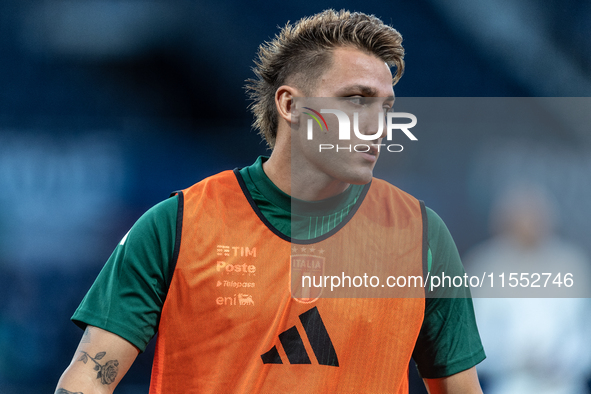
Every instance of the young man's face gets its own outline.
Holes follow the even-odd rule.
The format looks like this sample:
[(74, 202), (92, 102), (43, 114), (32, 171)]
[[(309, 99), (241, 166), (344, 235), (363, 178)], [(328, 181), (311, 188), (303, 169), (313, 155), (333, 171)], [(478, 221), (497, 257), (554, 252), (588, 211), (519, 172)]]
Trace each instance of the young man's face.
[[(319, 98), (334, 98), (316, 100), (324, 108), (337, 106), (349, 115), (351, 127), (350, 140), (339, 140), (339, 125), (336, 115), (328, 113), (322, 114), (328, 125), (328, 131), (314, 131), (313, 140), (309, 140), (305, 129), (307, 118), (301, 114), (307, 110), (298, 108), (300, 115), (299, 132), (292, 134), (292, 160), (297, 166), (292, 168), (292, 173), (305, 170), (325, 174), (327, 179), (346, 184), (367, 184), (371, 179), (379, 153), (377, 148), (372, 144), (380, 144), (383, 133), (370, 140), (360, 139), (353, 131), (354, 120), (353, 113), (358, 112), (358, 129), (361, 134), (375, 135), (379, 128), (379, 119), (385, 109), (392, 107), (394, 99), (391, 71), (385, 63), (375, 56), (354, 48), (342, 47), (334, 50), (332, 65), (314, 84), (313, 95)], [(334, 149), (319, 149), (320, 144), (333, 145)], [(338, 100), (338, 98), (373, 98), (364, 100)], [(352, 147), (351, 152), (347, 149), (336, 149), (337, 145), (344, 148)], [(383, 128), (385, 133), (386, 126), (384, 121)], [(356, 105), (364, 101), (365, 105)], [(357, 145), (359, 152), (354, 150)], [(370, 147), (369, 151), (363, 147)]]

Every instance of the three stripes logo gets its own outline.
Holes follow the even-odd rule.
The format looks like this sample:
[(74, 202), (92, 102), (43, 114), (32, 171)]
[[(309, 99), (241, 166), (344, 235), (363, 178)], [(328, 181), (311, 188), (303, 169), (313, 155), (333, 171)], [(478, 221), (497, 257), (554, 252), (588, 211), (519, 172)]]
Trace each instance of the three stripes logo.
[[(303, 326), (306, 335), (319, 365), (335, 366), (339, 366), (337, 355), (331, 340), (316, 306), (300, 315), (299, 318)], [(296, 327), (297, 326), (293, 326), (279, 335), (279, 340), (284, 350), (290, 364), (312, 364), (301, 337)], [(260, 356), (264, 364), (283, 364), (283, 361), (275, 345), (269, 351)]]

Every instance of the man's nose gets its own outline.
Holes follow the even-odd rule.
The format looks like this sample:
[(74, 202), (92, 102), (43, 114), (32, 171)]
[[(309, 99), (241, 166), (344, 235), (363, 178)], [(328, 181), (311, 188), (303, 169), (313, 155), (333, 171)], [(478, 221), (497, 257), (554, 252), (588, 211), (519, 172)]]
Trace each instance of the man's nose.
[(385, 137), (387, 133), (385, 114), (382, 110), (368, 109), (359, 115), (358, 130), (361, 134), (374, 137), (371, 140), (377, 140)]

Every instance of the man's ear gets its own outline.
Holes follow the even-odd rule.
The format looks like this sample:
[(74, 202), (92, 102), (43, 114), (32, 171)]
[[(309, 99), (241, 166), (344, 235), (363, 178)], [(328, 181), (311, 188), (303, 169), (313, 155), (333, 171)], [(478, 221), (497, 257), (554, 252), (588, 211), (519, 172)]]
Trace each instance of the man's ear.
[(293, 99), (295, 97), (302, 96), (298, 89), (287, 85), (283, 85), (277, 89), (275, 96), (275, 102), (278, 113), (280, 118), (284, 119), (289, 125), (297, 125), (299, 121), (299, 112), (294, 104)]

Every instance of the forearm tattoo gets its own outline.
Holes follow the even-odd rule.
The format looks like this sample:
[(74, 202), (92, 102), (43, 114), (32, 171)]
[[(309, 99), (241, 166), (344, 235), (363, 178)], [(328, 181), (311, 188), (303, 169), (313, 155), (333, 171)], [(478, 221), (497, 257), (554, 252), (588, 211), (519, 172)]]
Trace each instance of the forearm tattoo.
[(62, 388), (58, 388), (55, 394), (85, 394), (81, 392), (73, 392), (66, 390)]
[(113, 383), (116, 379), (118, 372), (118, 368), (119, 364), (118, 360), (111, 360), (102, 365), (97, 361), (102, 359), (106, 354), (106, 352), (99, 352), (93, 357), (86, 352), (82, 351), (83, 355), (77, 360), (86, 364), (90, 358), (94, 363), (94, 370), (97, 371), (97, 379), (100, 379), (102, 384), (107, 385)]

